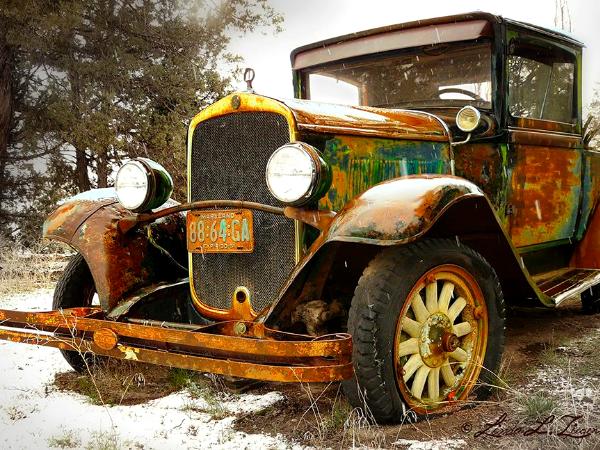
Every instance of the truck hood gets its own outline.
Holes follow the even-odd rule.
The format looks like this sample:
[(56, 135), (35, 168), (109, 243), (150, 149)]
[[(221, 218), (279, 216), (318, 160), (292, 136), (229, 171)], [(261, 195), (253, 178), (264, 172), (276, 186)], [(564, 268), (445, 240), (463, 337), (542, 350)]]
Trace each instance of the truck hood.
[(298, 130), (303, 131), (355, 135), (371, 136), (385, 138), (396, 138), (445, 142), (451, 140), (448, 128), (442, 120), (433, 114), (414, 110), (389, 109), (360, 106), (351, 106), (316, 102), (307, 100), (287, 99), (277, 99), (289, 108), (295, 118)]

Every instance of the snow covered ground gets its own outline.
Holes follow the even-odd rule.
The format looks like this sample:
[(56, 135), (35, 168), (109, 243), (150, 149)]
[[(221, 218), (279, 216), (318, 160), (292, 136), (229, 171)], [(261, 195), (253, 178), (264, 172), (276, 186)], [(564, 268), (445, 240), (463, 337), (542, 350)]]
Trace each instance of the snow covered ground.
[[(107, 407), (91, 404), (86, 397), (77, 394), (60, 392), (53, 388), (52, 382), (56, 373), (71, 370), (57, 349), (0, 341), (0, 449), (38, 449), (67, 447), (72, 448), (111, 449), (122, 448), (145, 449), (292, 448), (284, 439), (263, 435), (250, 435), (234, 430), (232, 426), (235, 412), (249, 412), (265, 408), (281, 400), (281, 394), (274, 392), (263, 395), (242, 394), (225, 401), (223, 405), (232, 415), (215, 421), (210, 414), (201, 412), (203, 399), (192, 398), (186, 393), (180, 392), (136, 406), (113, 406)], [(52, 291), (42, 290), (0, 299), (0, 309), (50, 310)]]

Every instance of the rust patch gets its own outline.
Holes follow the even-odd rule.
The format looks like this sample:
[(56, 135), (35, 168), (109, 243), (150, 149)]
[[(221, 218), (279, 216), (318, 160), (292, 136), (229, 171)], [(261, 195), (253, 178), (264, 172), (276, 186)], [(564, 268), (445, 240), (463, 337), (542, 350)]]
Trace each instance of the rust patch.
[(426, 142), (410, 140), (379, 139), (351, 136), (336, 136), (326, 142), (324, 152), (324, 157), (332, 169), (332, 184), (327, 194), (319, 203), (321, 208), (339, 211), (352, 199), (378, 183), (403, 176), (423, 174), (451, 174), (449, 145), (436, 142)]
[(565, 149), (518, 145), (514, 147), (517, 157), (513, 172), (511, 187), (512, 194), (509, 201), (514, 207), (514, 213), (510, 218), (510, 233), (514, 244), (518, 247), (572, 237), (575, 229), (581, 186), (581, 159), (578, 152)]
[(116, 347), (118, 342), (118, 338), (116, 334), (112, 330), (108, 329), (99, 329), (94, 332), (93, 336), (93, 340), (96, 345), (100, 348), (104, 350), (110, 350)]
[(582, 146), (582, 141), (580, 136), (578, 136), (555, 134), (544, 132), (539, 132), (527, 130), (511, 130), (510, 138), (511, 142), (526, 145), (533, 145), (545, 147), (577, 148)]
[[(320, 382), (335, 381), (350, 378), (353, 373), (351, 360), (352, 346), (351, 336), (344, 334), (336, 334), (317, 340), (310, 336), (275, 331), (253, 322), (233, 321), (198, 327), (193, 331), (103, 320), (103, 312), (94, 308), (70, 310), (34, 313), (0, 310), (0, 317), (5, 328), (14, 328), (19, 330), (0, 330), (0, 339), (71, 350), (90, 351), (97, 354), (111, 357), (240, 377), (270, 381), (295, 382)], [(23, 331), (24, 327), (35, 328), (35, 332)], [(170, 345), (178, 351), (164, 351)], [(55, 335), (41, 334), (45, 331), (51, 331)], [(90, 333), (95, 336), (89, 340)]]
[(445, 142), (449, 141), (448, 131), (443, 121), (431, 114), (415, 111), (369, 107), (365, 106), (353, 106), (329, 104), (312, 101), (287, 99), (281, 101), (290, 108), (296, 120), (297, 126), (300, 131), (304, 131), (364, 136), (374, 136), (388, 138), (397, 138)]
[(382, 183), (370, 189), (350, 202), (337, 216), (327, 233), (327, 241), (337, 240), (361, 242), (376, 241), (388, 241), (388, 245), (416, 237), (432, 225), (444, 208), (460, 197), (472, 195), (483, 196), (482, 192), (473, 184), (459, 177), (427, 175), (429, 176), (410, 176)]
[[(106, 310), (112, 309), (125, 295), (152, 282), (176, 279), (173, 268), (164, 263), (165, 259), (149, 242), (145, 229), (138, 228), (126, 234), (122, 233), (118, 226), (120, 220), (132, 213), (113, 200), (101, 201), (75, 200), (60, 207), (50, 215), (45, 224), (45, 238), (60, 240), (69, 244), (82, 254), (91, 271), (102, 308)], [(150, 225), (156, 240), (177, 253), (185, 254), (185, 219), (183, 214), (172, 214)]]
[(573, 267), (591, 269), (600, 269), (600, 209), (597, 206), (588, 225), (584, 237), (577, 247), (570, 261), (570, 266)]
[(575, 125), (552, 121), (529, 118), (520, 117), (515, 119), (516, 127), (521, 128), (534, 129), (557, 132), (564, 132), (568, 133), (574, 131), (576, 127)]
[(499, 216), (503, 215), (503, 208), (506, 202), (506, 193), (508, 186), (507, 180), (508, 176), (507, 172), (508, 168), (503, 165), (503, 160), (501, 150), (497, 144), (467, 144), (455, 147), (456, 175), (471, 181), (481, 188), (497, 210)]

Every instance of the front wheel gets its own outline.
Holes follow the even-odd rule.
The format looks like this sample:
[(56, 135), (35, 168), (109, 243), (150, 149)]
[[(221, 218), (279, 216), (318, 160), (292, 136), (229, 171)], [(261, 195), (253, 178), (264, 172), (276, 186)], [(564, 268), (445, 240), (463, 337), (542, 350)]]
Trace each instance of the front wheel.
[[(86, 307), (97, 305), (97, 297), (96, 290), (93, 278), (86, 262), (80, 254), (76, 254), (71, 259), (67, 265), (61, 277), (58, 281), (55, 288), (52, 307), (56, 310), (78, 307)], [(78, 372), (82, 373), (92, 368), (101, 358), (89, 353), (84, 354), (80, 352), (74, 351), (61, 350), (62, 354), (71, 367)]]
[(385, 250), (375, 257), (367, 267), (358, 283), (349, 313), (348, 328), (353, 337), (353, 357), (356, 379), (344, 381), (344, 389), (354, 406), (365, 407), (377, 422), (398, 421), (440, 410), (455, 401), (468, 399), (478, 380), (490, 380), (499, 367), (504, 341), (505, 306), (502, 293), (496, 273), (483, 257), (468, 247), (451, 240), (436, 239)]

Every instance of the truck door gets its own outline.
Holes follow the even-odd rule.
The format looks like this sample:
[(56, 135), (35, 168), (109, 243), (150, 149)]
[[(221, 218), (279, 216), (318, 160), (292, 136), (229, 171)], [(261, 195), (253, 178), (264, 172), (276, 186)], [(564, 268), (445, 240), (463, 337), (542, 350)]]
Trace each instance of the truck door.
[(509, 221), (511, 238), (518, 248), (544, 243), (563, 243), (574, 237), (581, 195), (582, 153), (582, 140), (580, 132), (579, 96), (577, 90), (577, 50), (538, 38), (515, 33), (510, 43), (507, 62), (508, 80), (508, 152), (513, 166), (508, 203), (511, 215)]

